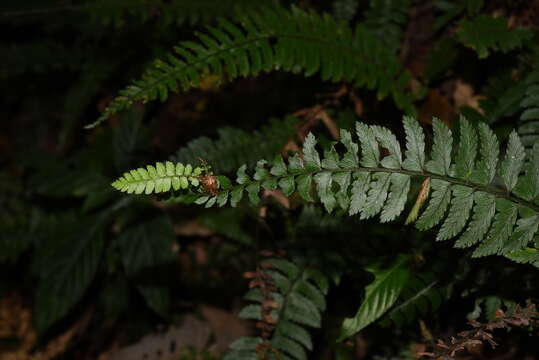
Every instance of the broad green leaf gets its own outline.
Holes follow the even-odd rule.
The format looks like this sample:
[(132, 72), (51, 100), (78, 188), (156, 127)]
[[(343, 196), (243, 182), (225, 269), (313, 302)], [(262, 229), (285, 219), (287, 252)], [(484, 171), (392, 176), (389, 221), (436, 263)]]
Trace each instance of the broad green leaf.
[(366, 287), (366, 291), (365, 298), (360, 307), (356, 315), (352, 318), (345, 319), (341, 328), (341, 333), (339, 339), (341, 341), (356, 334), (364, 328), (378, 319), (394, 304), (405, 286), (410, 275), (410, 271), (408, 264), (410, 260), (410, 256), (406, 255), (400, 255), (390, 268), (384, 269), (374, 266), (365, 268), (375, 276), (373, 282)]
[(34, 323), (38, 332), (42, 333), (55, 323), (66, 315), (81, 298), (86, 290), (90, 285), (96, 273), (101, 258), (104, 242), (103, 233), (104, 221), (99, 218), (89, 218), (79, 221), (78, 226), (73, 226), (68, 234), (57, 243), (50, 253), (48, 261), (47, 271), (41, 274), (43, 277), (39, 284), (36, 295)]
[[(118, 241), (122, 251), (122, 259), (127, 275), (134, 281), (150, 308), (160, 315), (167, 315), (169, 304), (169, 296), (168, 287), (162, 282), (167, 276), (168, 271), (165, 269), (173, 264), (175, 257), (172, 251), (172, 246), (175, 239), (175, 235), (171, 224), (166, 217), (159, 217), (136, 226), (123, 232)], [(157, 282), (156, 279), (162, 279)]]

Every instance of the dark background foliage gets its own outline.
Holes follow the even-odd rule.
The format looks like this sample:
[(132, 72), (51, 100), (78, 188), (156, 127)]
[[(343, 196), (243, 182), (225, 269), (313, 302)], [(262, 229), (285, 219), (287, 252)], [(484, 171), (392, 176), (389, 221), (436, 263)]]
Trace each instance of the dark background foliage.
[[(279, 1), (279, 5), (329, 14), (353, 27), (359, 22), (384, 50), (382, 61), (396, 61), (412, 79), (404, 92), (413, 99), (411, 107), (400, 107), (392, 96), (380, 97), (377, 89), (290, 72), (278, 71), (226, 81), (225, 76), (206, 76), (198, 88), (170, 94), (165, 102), (137, 103), (88, 131), (84, 126), (95, 121), (116, 95), (181, 40), (193, 40), (195, 32), (217, 24), (217, 17), (234, 19), (236, 6), (244, 11), (273, 3), (269, 1), (169, 0), (48, 0), (20, 1), (4, 0), (0, 5), (0, 100), (2, 123), (0, 143), (0, 358), (13, 359), (108, 359), (129, 344), (141, 344), (141, 336), (162, 332), (193, 314), (211, 324), (205, 305), (235, 315), (242, 306), (253, 273), (269, 253), (289, 259), (310, 254), (310, 265), (339, 280), (331, 283), (321, 328), (313, 331), (314, 350), (308, 358), (333, 359), (391, 359), (412, 358), (440, 337), (450, 336), (465, 328), (467, 319), (493, 321), (497, 308), (511, 312), (515, 305), (537, 300), (537, 269), (496, 256), (471, 260), (471, 252), (433, 241), (434, 233), (420, 233), (400, 220), (386, 225), (337, 214), (328, 215), (317, 205), (307, 205), (298, 198), (266, 194), (261, 206), (211, 209), (165, 202), (159, 197), (124, 196), (109, 185), (126, 170), (169, 159), (197, 165), (209, 163), (217, 174), (232, 175), (243, 162), (253, 167), (257, 160), (299, 148), (309, 130), (316, 134), (324, 146), (334, 140), (337, 128), (350, 129), (357, 120), (386, 126), (402, 136), (400, 119), (404, 110), (414, 115), (428, 130), (435, 115), (451, 128), (461, 112), (473, 123), (488, 122), (504, 145), (511, 129), (517, 128), (528, 149), (539, 134), (538, 95), (537, 1), (481, 1), (301, 0)], [(367, 268), (374, 263), (385, 269), (401, 254), (410, 255), (413, 278), (396, 305), (405, 304), (345, 343), (335, 343), (343, 317), (353, 316), (374, 276)], [(468, 351), (468, 358), (533, 359), (536, 353), (531, 331), (519, 329), (508, 334), (501, 331), (497, 350), (479, 344)], [(190, 354), (174, 354), (175, 358), (211, 358), (221, 356), (230, 340), (219, 340), (228, 332), (238, 336), (261, 331), (236, 320), (243, 330), (236, 333), (226, 327), (232, 323), (222, 316), (208, 338)], [(408, 306), (415, 292), (428, 292), (423, 302)], [(420, 183), (412, 185), (416, 196)]]

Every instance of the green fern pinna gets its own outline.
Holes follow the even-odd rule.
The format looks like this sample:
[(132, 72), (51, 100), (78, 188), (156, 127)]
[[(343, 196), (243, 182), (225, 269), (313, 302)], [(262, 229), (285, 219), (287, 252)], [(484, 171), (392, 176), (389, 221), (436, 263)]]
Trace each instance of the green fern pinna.
[(472, 256), (478, 257), (495, 254), (529, 262), (537, 250), (528, 247), (533, 240), (538, 241), (539, 211), (539, 143), (535, 144), (528, 160), (523, 146), (515, 131), (510, 135), (505, 155), (500, 158), (498, 139), (487, 125), (480, 123), (476, 128), (463, 117), (460, 121), (460, 139), (456, 155), (452, 157), (453, 149), (452, 131), (438, 119), (433, 120), (434, 140), (429, 160), (425, 156), (425, 135), (419, 123), (410, 117), (405, 117), (403, 122), (406, 135), (406, 149), (404, 153), (394, 134), (385, 127), (356, 123), (357, 144), (349, 131), (342, 130), (340, 143), (347, 151), (340, 155), (333, 145), (320, 154), (316, 148), (316, 138), (311, 134), (307, 135), (303, 148), (303, 156), (297, 154), (286, 161), (279, 155), (270, 163), (264, 160), (258, 161), (253, 175), (248, 175), (246, 166), (239, 167), (235, 185), (225, 176), (214, 177), (207, 169), (168, 162), (130, 171), (112, 184), (119, 191), (138, 194), (163, 193), (173, 191), (189, 194), (194, 202), (206, 207), (231, 205), (236, 206), (246, 194), (253, 205), (258, 205), (260, 201), (259, 193), (263, 189), (271, 190), (280, 189), (286, 197), (296, 192), (306, 201), (315, 201), (315, 194), (328, 213), (340, 208), (361, 219), (366, 219), (379, 215), (381, 222), (393, 221), (402, 213), (407, 202), (412, 176), (430, 180), (423, 184), (430, 197), (423, 199), (426, 209), (419, 215), (417, 205), (409, 216), (413, 219), (417, 217), (416, 227), (421, 230), (430, 229), (441, 223), (436, 239), (440, 241), (457, 237), (455, 246), (460, 248), (476, 246)]

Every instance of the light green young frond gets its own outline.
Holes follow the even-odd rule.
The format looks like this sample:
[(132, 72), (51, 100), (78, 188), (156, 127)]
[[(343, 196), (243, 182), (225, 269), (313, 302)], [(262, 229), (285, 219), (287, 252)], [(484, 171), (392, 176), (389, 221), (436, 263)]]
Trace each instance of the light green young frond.
[(149, 165), (145, 168), (140, 168), (124, 173), (124, 175), (111, 184), (117, 190), (131, 194), (140, 194), (165, 193), (174, 190), (185, 190), (191, 187), (197, 188), (200, 184), (200, 178), (203, 174), (204, 170), (199, 167), (193, 168), (191, 164), (184, 165), (181, 163), (174, 164), (169, 161), (164, 163), (158, 162), (154, 165)]

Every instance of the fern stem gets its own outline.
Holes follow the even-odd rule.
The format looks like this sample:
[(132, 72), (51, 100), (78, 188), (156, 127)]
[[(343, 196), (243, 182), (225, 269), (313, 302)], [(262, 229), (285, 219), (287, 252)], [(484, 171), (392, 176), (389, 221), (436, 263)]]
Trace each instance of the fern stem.
[[(452, 184), (465, 186), (473, 189), (492, 194), (499, 198), (503, 198), (515, 203), (529, 208), (539, 213), (539, 205), (534, 204), (533, 202), (524, 200), (509, 193), (503, 189), (491, 187), (493, 186), (479, 184), (447, 176), (432, 173), (424, 171), (424, 172), (402, 169), (395, 169), (379, 167), (355, 167), (353, 168), (321, 169), (321, 170), (308, 171), (297, 174), (298, 175), (313, 175), (318, 173), (331, 172), (329, 173), (340, 172), (354, 172), (395, 173), (426, 178), (430, 178), (445, 181)], [(277, 176), (274, 178), (280, 178), (291, 175), (287, 174), (282, 176)]]

